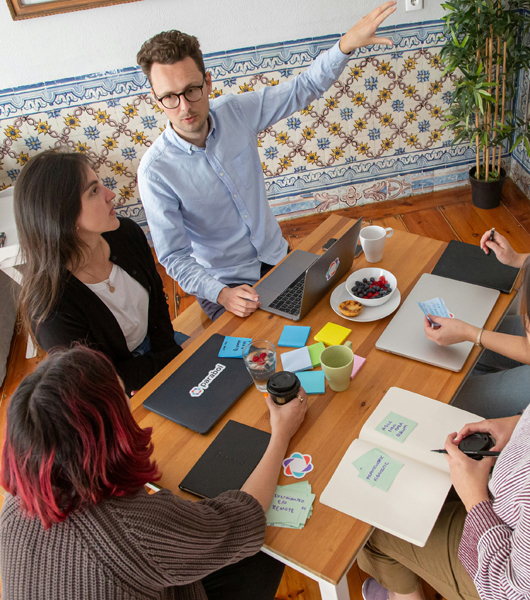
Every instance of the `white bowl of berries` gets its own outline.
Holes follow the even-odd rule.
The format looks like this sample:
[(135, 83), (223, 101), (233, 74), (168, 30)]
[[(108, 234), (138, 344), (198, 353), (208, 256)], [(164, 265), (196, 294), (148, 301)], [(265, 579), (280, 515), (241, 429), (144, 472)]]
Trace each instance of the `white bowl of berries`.
[(373, 307), (381, 305), (387, 302), (393, 295), (397, 287), (397, 278), (390, 272), (381, 268), (365, 268), (354, 272), (349, 276), (346, 282), (346, 288), (354, 300), (368, 307)]

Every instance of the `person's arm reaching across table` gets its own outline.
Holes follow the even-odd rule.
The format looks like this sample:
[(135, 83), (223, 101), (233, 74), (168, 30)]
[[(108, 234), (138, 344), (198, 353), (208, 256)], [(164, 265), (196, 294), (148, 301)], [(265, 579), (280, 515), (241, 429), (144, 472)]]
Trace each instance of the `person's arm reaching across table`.
[[(462, 342), (476, 342), (481, 329), (455, 318), (443, 318), (438, 316), (428, 315), (440, 328), (432, 328), (428, 319), (424, 316), (424, 330), (427, 338), (441, 346), (448, 346)], [(483, 330), (480, 341), (483, 347), (513, 360), (530, 365), (530, 344), (527, 337), (507, 334), (491, 331)]]
[(307, 395), (301, 387), (299, 396), (283, 406), (277, 406), (267, 394), (266, 401), (270, 411), (271, 433), (271, 439), (265, 454), (260, 462), (241, 489), (254, 497), (262, 506), (265, 511), (269, 508), (275, 492), (283, 458), (285, 457), (290, 440), (296, 432), (304, 419), (307, 408)]

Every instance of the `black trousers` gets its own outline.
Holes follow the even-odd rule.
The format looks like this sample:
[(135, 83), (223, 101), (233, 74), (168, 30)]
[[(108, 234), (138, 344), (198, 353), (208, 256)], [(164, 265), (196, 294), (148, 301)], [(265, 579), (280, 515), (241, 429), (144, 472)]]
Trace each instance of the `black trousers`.
[(216, 571), (201, 580), (209, 600), (274, 600), (278, 588), (286, 565), (259, 551), (257, 554)]
[[(204, 298), (196, 297), (199, 304), (208, 317), (213, 321), (214, 321), (218, 318), (226, 311), (225, 307), (217, 303), (212, 302)], [(265, 263), (261, 263), (261, 267), (260, 278), (267, 274), (274, 266)], [(235, 283), (233, 284), (227, 284), (227, 286), (233, 288), (244, 284), (240, 283)]]

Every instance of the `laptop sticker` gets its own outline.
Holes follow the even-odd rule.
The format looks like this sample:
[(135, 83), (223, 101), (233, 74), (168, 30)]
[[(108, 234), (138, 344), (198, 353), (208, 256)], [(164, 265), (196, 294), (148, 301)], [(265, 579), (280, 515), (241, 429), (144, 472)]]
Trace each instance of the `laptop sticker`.
[(197, 397), (201, 395), (208, 388), (211, 383), (220, 373), (226, 369), (226, 366), (220, 363), (217, 363), (214, 369), (210, 370), (207, 376), (196, 386), (192, 388), (189, 392), (191, 397)]
[(335, 274), (336, 273), (339, 266), (340, 262), (339, 258), (336, 258), (330, 265), (326, 273), (326, 280), (329, 281)]

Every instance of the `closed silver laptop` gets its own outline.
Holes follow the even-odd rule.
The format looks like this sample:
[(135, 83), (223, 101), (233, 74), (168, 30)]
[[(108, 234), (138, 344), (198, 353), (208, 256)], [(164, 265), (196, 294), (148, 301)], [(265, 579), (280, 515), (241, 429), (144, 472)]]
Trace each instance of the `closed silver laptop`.
[(417, 303), (439, 297), (443, 299), (449, 311), (454, 317), (480, 328), (484, 325), (499, 296), (499, 291), (430, 274), (423, 274), (376, 343), (376, 348), (382, 350), (457, 372), (461, 371), (474, 345), (470, 342), (464, 342), (448, 346), (440, 346), (426, 337), (424, 329), (424, 315)]

